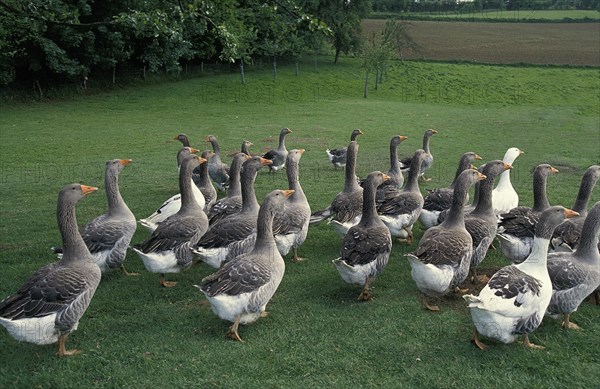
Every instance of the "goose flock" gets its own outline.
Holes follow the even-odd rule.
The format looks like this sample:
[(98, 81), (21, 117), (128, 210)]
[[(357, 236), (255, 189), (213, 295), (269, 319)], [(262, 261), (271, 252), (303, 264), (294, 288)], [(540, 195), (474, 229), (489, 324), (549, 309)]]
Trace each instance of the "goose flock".
[[(525, 347), (544, 348), (529, 341), (529, 335), (538, 328), (545, 316), (560, 318), (565, 329), (580, 329), (570, 317), (587, 297), (600, 289), (600, 201), (587, 210), (592, 192), (600, 176), (600, 166), (594, 165), (585, 170), (573, 209), (550, 204), (547, 193), (548, 178), (559, 171), (545, 162), (533, 170), (533, 207), (519, 206), (519, 197), (510, 180), (510, 172), (522, 150), (515, 147), (508, 149), (502, 160), (492, 160), (477, 168), (471, 164), (483, 158), (470, 150), (460, 157), (453, 181), (446, 187), (430, 190), (424, 197), (418, 183), (434, 163), (429, 140), (439, 131), (427, 129), (423, 136), (423, 146), (406, 159), (399, 161), (397, 148), (409, 138), (394, 134), (389, 143), (390, 168), (386, 172), (374, 170), (362, 181), (356, 175), (359, 129), (353, 131), (348, 146), (325, 151), (335, 170), (345, 168), (344, 185), (327, 208), (313, 212), (300, 182), (300, 162), (305, 149), (286, 150), (285, 139), (293, 131), (286, 127), (279, 132), (279, 146), (261, 156), (249, 154), (250, 141), (244, 139), (240, 152), (233, 154), (230, 167), (222, 161), (217, 137), (210, 135), (204, 139), (213, 148), (198, 155), (185, 134), (175, 136), (183, 145), (177, 154), (179, 193), (164, 201), (152, 215), (137, 221), (119, 191), (119, 173), (133, 162), (127, 158), (106, 161), (105, 182), (108, 210), (79, 229), (75, 213), (77, 203), (98, 188), (80, 184), (65, 185), (58, 194), (57, 221), (62, 240), (60, 248), (52, 248), (60, 259), (37, 270), (20, 289), (0, 302), (0, 322), (15, 339), (40, 344), (58, 343), (58, 356), (76, 355), (80, 350), (66, 350), (67, 335), (76, 330), (100, 283), (102, 273), (118, 268), (126, 275), (136, 275), (125, 270), (124, 263), (128, 248), (137, 254), (148, 272), (157, 273), (161, 287), (174, 287), (178, 282), (164, 279), (190, 268), (195, 263), (202, 263), (217, 269), (195, 285), (205, 296), (216, 316), (232, 323), (225, 335), (242, 343), (238, 325), (252, 323), (266, 315), (266, 307), (286, 274), (284, 257), (291, 252), (292, 263), (304, 259), (297, 252), (307, 238), (309, 228), (325, 220), (342, 237), (339, 257), (331, 260), (344, 282), (362, 287), (358, 300), (367, 301), (374, 299), (372, 285), (388, 264), (394, 244), (413, 245), (415, 225), (425, 231), (412, 252), (404, 255), (416, 289), (422, 293), (421, 302), (426, 310), (439, 311), (446, 295), (453, 293), (461, 295), (471, 312), (474, 327), (472, 341), (479, 349), (487, 348), (479, 336), (510, 344), (522, 335)], [(254, 189), (259, 170), (266, 166), (271, 174), (286, 169), (288, 189), (270, 191), (260, 205)], [(496, 239), (508, 263), (489, 277), (476, 273)], [(145, 241), (131, 244), (138, 223), (149, 230)], [(470, 187), (475, 186), (473, 203), (468, 205)]]

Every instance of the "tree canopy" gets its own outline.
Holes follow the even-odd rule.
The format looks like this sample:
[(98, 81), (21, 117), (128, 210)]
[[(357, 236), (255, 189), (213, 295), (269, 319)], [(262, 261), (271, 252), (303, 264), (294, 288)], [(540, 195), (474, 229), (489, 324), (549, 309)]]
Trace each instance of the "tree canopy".
[(329, 41), (335, 49), (335, 61), (343, 53), (357, 51), (360, 39), (360, 19), (368, 14), (371, 6), (370, 0), (128, 0), (121, 1), (111, 0), (0, 0), (0, 85), (18, 84), (32, 81), (48, 85), (66, 82), (77, 82), (93, 75), (114, 73), (118, 69), (142, 69), (146, 72), (178, 72), (184, 64), (208, 61), (239, 62), (248, 61), (254, 57), (282, 57), (297, 58), (304, 54), (313, 52), (325, 42)]

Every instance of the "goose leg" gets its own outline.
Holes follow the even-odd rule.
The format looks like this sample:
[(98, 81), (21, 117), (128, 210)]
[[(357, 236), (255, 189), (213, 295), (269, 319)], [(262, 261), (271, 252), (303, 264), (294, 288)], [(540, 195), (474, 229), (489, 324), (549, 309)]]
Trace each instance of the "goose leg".
[(167, 281), (165, 280), (165, 276), (162, 272), (160, 275), (160, 279), (159, 281), (161, 286), (166, 287), (172, 287), (176, 285), (178, 283), (174, 281)]
[(237, 330), (238, 330), (239, 323), (242, 315), (238, 315), (236, 318), (235, 322), (233, 324), (228, 330), (225, 335), (227, 337), (240, 342), (242, 343), (244, 342), (240, 337)]
[(472, 341), (478, 349), (485, 350), (489, 347), (488, 346), (481, 342), (478, 336), (478, 333), (476, 328), (473, 329)]
[(424, 306), (427, 310), (435, 312), (440, 311), (440, 307), (436, 305), (430, 305), (428, 301), (427, 296), (423, 294), (421, 298), (421, 300)]
[(564, 317), (562, 325), (565, 329), (581, 330), (581, 326), (580, 328), (577, 324), (570, 321), (570, 313), (566, 313), (568, 314), (564, 314)]
[(292, 261), (295, 262), (300, 262), (305, 260), (305, 258), (301, 257), (298, 256), (297, 247), (294, 247), (293, 250), (293, 256)]
[(59, 345), (59, 349), (57, 353), (58, 357), (69, 356), (78, 354), (83, 350), (76, 349), (70, 350), (66, 350), (65, 345), (68, 334), (66, 334), (60, 336), (58, 341)]
[(370, 277), (367, 277), (366, 281), (361, 293), (358, 298), (359, 301), (369, 301), (373, 299), (373, 298), (370, 292), (370, 288), (369, 285), (371, 280)]
[(543, 346), (534, 344), (530, 342), (528, 338), (528, 334), (525, 334), (524, 337), (523, 342), (524, 346), (535, 349), (545, 349), (545, 347)]
[(126, 276), (138, 276), (141, 274), (134, 272), (129, 272), (125, 269), (124, 265), (121, 265), (120, 268), (121, 272)]

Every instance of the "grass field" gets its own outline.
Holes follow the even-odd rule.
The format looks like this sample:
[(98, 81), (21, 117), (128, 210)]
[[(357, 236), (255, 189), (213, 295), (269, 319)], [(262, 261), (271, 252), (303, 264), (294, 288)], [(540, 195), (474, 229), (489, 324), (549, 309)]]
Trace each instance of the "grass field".
[[(147, 216), (165, 199), (177, 191), (175, 154), (180, 145), (169, 139), (184, 131), (198, 147), (205, 135), (216, 134), (226, 154), (238, 150), (243, 138), (255, 142), (254, 152), (274, 147), (279, 130), (286, 125), (294, 131), (287, 139), (288, 147), (307, 149), (300, 163), (301, 183), (314, 210), (325, 207), (342, 187), (343, 173), (334, 171), (323, 150), (346, 144), (351, 130), (362, 127), (357, 172), (361, 177), (375, 169), (388, 170), (388, 142), (394, 133), (409, 136), (398, 151), (405, 156), (421, 146), (422, 133), (427, 127), (440, 130), (432, 140), (433, 180), (421, 189), (448, 185), (460, 154), (474, 150), (487, 161), (502, 157), (507, 148), (515, 146), (526, 151), (514, 165), (513, 182), (524, 205), (532, 205), (531, 172), (538, 163), (551, 163), (561, 171), (548, 181), (550, 203), (572, 206), (583, 170), (600, 160), (599, 69), (529, 68), (408, 62), (391, 65), (379, 90), (362, 99), (362, 74), (357, 62), (344, 57), (338, 66), (320, 63), (317, 73), (307, 63), (296, 78), (292, 68), (282, 68), (275, 84), (269, 71), (250, 73), (243, 87), (235, 74), (134, 88), (63, 101), (0, 105), (0, 299), (16, 291), (35, 269), (54, 260), (48, 248), (60, 241), (55, 219), (56, 192), (66, 183), (80, 182), (101, 187), (104, 162), (115, 157), (135, 160), (120, 176), (122, 194), (137, 218)], [(239, 330), (244, 345), (223, 338), (229, 324), (218, 319), (203, 302), (203, 297), (192, 285), (213, 270), (202, 264), (171, 278), (180, 281), (173, 289), (160, 288), (157, 275), (148, 273), (135, 253), (129, 253), (125, 265), (142, 276), (126, 278), (118, 273), (105, 275), (89, 308), (67, 345), (85, 350), (75, 358), (57, 359), (55, 345), (43, 347), (16, 342), (0, 330), (0, 387), (141, 387), (168, 386), (273, 388), (304, 387), (568, 387), (593, 388), (599, 383), (600, 309), (586, 301), (572, 319), (586, 330), (581, 332), (563, 331), (557, 321), (547, 320), (530, 338), (547, 349), (530, 351), (519, 344), (503, 345), (491, 342), (487, 353), (470, 345), (471, 317), (461, 298), (449, 298), (441, 302), (442, 312), (433, 314), (423, 310), (404, 255), (415, 248), (395, 243), (388, 268), (375, 283), (375, 300), (364, 304), (356, 301), (359, 290), (343, 283), (331, 262), (339, 254), (340, 240), (328, 225), (312, 227), (300, 253), (309, 260), (296, 264), (287, 261), (285, 278), (268, 308), (271, 315)], [(77, 206), (80, 225), (106, 210), (104, 193), (91, 195)], [(267, 192), (287, 185), (283, 175), (260, 174), (256, 182), (259, 200)], [(486, 268), (506, 263), (497, 250), (482, 264)], [(146, 231), (139, 227), (133, 243), (145, 239)], [(600, 200), (598, 187), (591, 202)]]
[[(409, 21), (409, 33), (418, 47), (412, 50), (405, 50), (405, 58), (450, 61), (465, 61), (483, 63), (562, 65), (577, 65), (600, 66), (600, 29), (597, 23), (503, 23), (467, 22)], [(363, 21), (363, 28), (366, 34), (383, 29), (386, 21), (382, 19), (369, 19)]]
[(500, 19), (503, 20), (511, 20), (527, 22), (534, 20), (555, 21), (561, 21), (565, 19), (581, 20), (583, 19), (600, 20), (600, 12), (593, 10), (500, 10), (486, 10), (479, 12), (474, 12), (467, 7), (457, 12), (426, 12), (390, 13), (372, 13), (372, 17), (376, 18), (399, 17), (403, 17), (408, 18), (412, 17), (438, 19), (442, 20), (463, 19), (488, 19), (492, 21)]

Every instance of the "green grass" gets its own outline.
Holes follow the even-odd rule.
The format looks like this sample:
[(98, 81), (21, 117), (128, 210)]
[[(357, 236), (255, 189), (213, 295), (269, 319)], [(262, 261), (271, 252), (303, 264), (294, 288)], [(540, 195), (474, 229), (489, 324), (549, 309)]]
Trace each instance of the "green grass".
[(401, 13), (375, 12), (370, 15), (371, 18), (380, 18), (401, 17), (409, 19), (412, 18), (427, 18), (432, 20), (473, 19), (493, 21), (501, 20), (506, 21), (519, 21), (523, 22), (540, 21), (544, 22), (579, 21), (596, 21), (600, 20), (600, 12), (593, 10), (531, 10), (527, 9), (517, 10), (487, 10), (475, 12), (467, 7), (456, 12), (411, 12)]
[[(146, 216), (177, 189), (175, 154), (180, 145), (169, 139), (184, 131), (198, 147), (206, 134), (216, 134), (225, 153), (237, 151), (243, 138), (255, 142), (255, 152), (274, 146), (279, 129), (287, 125), (294, 131), (287, 139), (288, 148), (306, 148), (300, 164), (302, 183), (314, 211), (326, 206), (341, 188), (344, 175), (330, 166), (323, 149), (345, 145), (352, 129), (361, 127), (366, 134), (359, 138), (358, 175), (363, 176), (373, 169), (388, 170), (388, 141), (393, 134), (408, 135), (399, 152), (406, 156), (421, 145), (422, 132), (429, 127), (441, 131), (432, 139), (433, 180), (421, 189), (448, 185), (460, 154), (472, 149), (487, 160), (501, 158), (508, 147), (516, 146), (526, 151), (515, 163), (513, 182), (524, 205), (532, 204), (531, 173), (536, 164), (550, 162), (562, 171), (548, 180), (550, 203), (572, 206), (583, 170), (600, 160), (599, 69), (527, 68), (408, 62), (391, 66), (378, 92), (372, 88), (369, 99), (362, 99), (363, 75), (353, 60), (345, 59), (339, 66), (320, 64), (317, 73), (307, 64), (296, 79), (291, 68), (282, 68), (275, 84), (269, 71), (250, 73), (245, 87), (234, 74), (128, 89), (62, 101), (25, 104), (3, 104), (0, 109), (0, 299), (14, 292), (36, 268), (54, 260), (48, 248), (60, 242), (55, 220), (56, 193), (65, 183), (78, 182), (101, 187), (105, 159), (132, 158), (135, 162), (124, 170), (120, 178), (122, 194), (137, 218)], [(202, 264), (171, 278), (180, 281), (174, 289), (159, 288), (157, 275), (148, 273), (135, 253), (129, 253), (125, 265), (142, 276), (126, 278), (117, 272), (105, 276), (77, 331), (70, 336), (68, 346), (84, 349), (84, 354), (65, 359), (55, 358), (56, 345), (42, 347), (17, 342), (0, 330), (0, 387), (145, 387), (161, 385), (207, 387), (535, 387), (598, 386), (600, 310), (586, 301), (572, 319), (586, 331), (563, 331), (557, 321), (548, 320), (530, 337), (547, 348), (543, 351), (528, 350), (517, 344), (494, 344), (484, 353), (470, 345), (471, 317), (462, 299), (450, 298), (441, 302), (442, 312), (434, 314), (423, 311), (404, 254), (416, 248), (395, 244), (388, 268), (375, 283), (374, 302), (355, 302), (359, 290), (343, 283), (330, 261), (339, 254), (340, 240), (327, 225), (312, 226), (301, 252), (308, 260), (298, 264), (287, 262), (286, 276), (268, 308), (271, 315), (239, 330), (244, 345), (223, 338), (229, 324), (217, 318), (203, 302), (203, 296), (192, 286), (213, 270)], [(84, 199), (77, 208), (80, 225), (106, 210), (103, 192)], [(259, 200), (270, 190), (287, 187), (284, 175), (260, 174), (256, 183)], [(506, 263), (498, 251), (491, 253), (483, 266), (498, 266)], [(144, 240), (146, 230), (139, 228), (133, 242)], [(600, 201), (600, 191), (596, 188), (591, 201)]]

